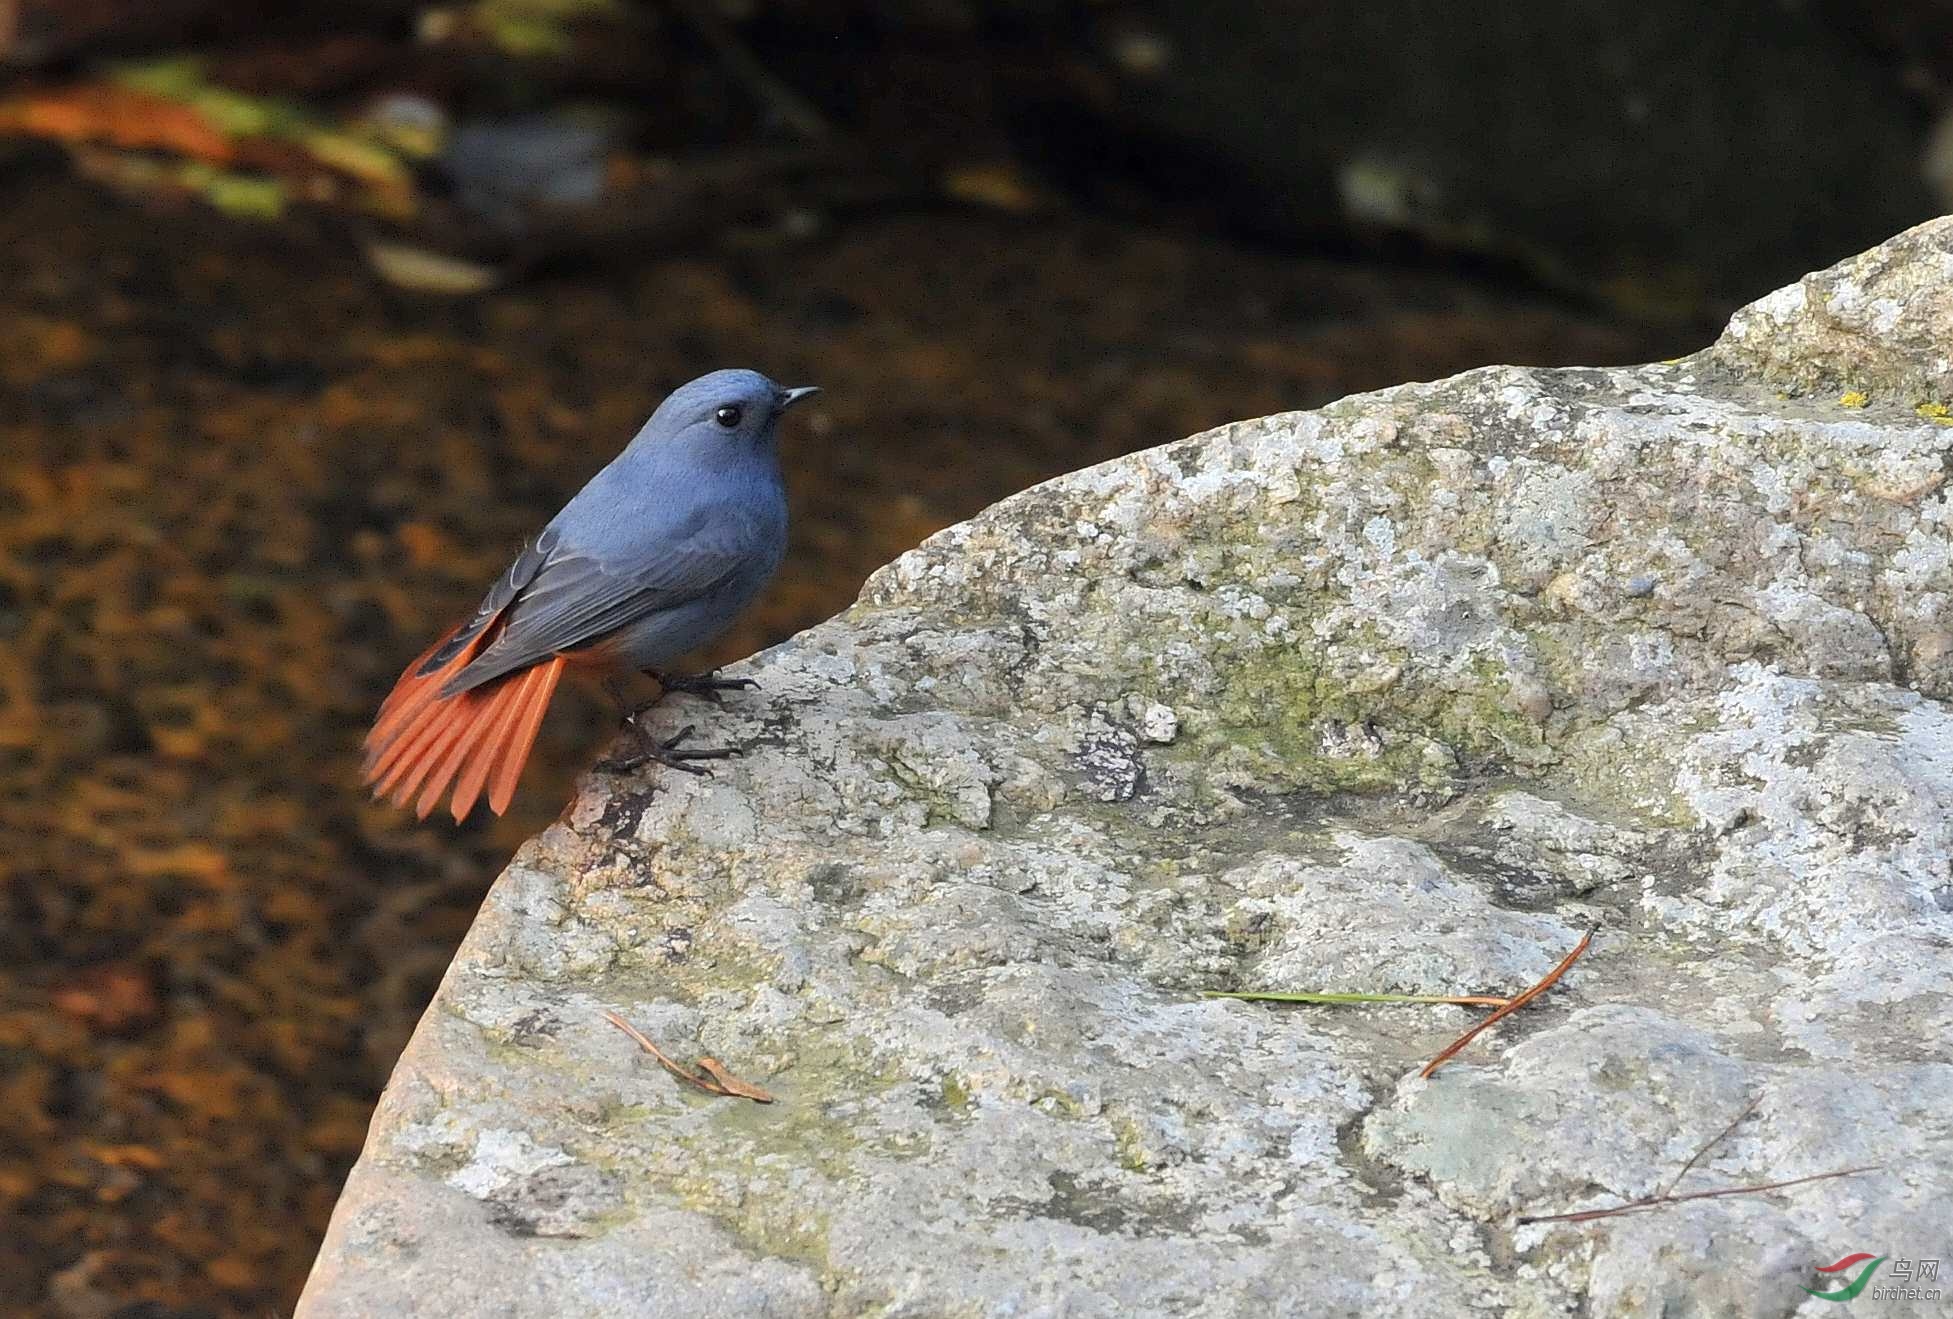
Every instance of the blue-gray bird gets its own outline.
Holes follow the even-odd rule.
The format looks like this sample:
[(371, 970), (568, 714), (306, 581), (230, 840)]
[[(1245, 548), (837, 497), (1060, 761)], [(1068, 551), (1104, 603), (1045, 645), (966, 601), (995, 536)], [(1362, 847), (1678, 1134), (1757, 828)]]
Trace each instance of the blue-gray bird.
[[(655, 674), (667, 689), (711, 690), (748, 684), (666, 678), (662, 671), (672, 660), (720, 635), (752, 602), (778, 568), (786, 545), (787, 507), (777, 451), (777, 426), (785, 410), (818, 390), (780, 387), (754, 370), (719, 370), (689, 382), (665, 399), (626, 449), (565, 505), (489, 590), (474, 616), (409, 664), (384, 703), (365, 742), (364, 777), (375, 793), (426, 817), (449, 791), (453, 817), (461, 822), (483, 796), (497, 815), (505, 811), (563, 669), (572, 663)], [(728, 753), (685, 751), (665, 742), (648, 750), (669, 763)]]

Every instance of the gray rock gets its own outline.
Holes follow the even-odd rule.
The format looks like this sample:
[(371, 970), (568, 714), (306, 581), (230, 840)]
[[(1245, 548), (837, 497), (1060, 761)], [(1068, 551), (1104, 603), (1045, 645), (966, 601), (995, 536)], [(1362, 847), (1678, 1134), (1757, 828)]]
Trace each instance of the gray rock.
[(1938, 222), (1921, 225), (1862, 255), (1810, 276), (1741, 310), (1714, 351), (1718, 360), (1797, 390), (1830, 389), (1866, 393), (1914, 406), (1953, 403), (1953, 230)]
[[(1218, 430), (1044, 484), (940, 534), (873, 577), (853, 609), (750, 662), (762, 689), (713, 709), (681, 696), (654, 718), (751, 744), (711, 778), (592, 775), (561, 822), (524, 848), (492, 892), (385, 1094), (300, 1308), (301, 1315), (1125, 1315), (1790, 1314), (1822, 1265), (1853, 1251), (1940, 1259), (1953, 1206), (1953, 991), (1953, 543), (1945, 479), (1953, 432), (1901, 400), (1785, 399), (1779, 380), (1839, 368), (1927, 382), (1949, 219), (1806, 282), (1832, 308), (1892, 296), (1892, 313), (1786, 319), (1767, 298), (1716, 349), (1679, 363), (1620, 370), (1485, 370)], [(1592, 926), (1596, 943), (1556, 988), (1425, 1081), (1418, 1068), (1476, 1015), (1457, 1006), (1294, 1008), (1201, 998), (1203, 988), (1510, 994), (1542, 975)], [(1752, 1102), (1756, 1109), (1688, 1169), (1680, 1193), (1878, 1165), (1878, 1172), (1577, 1225), (1516, 1221), (1653, 1195)], [(602, 1018), (614, 1010), (682, 1059), (709, 1055), (778, 1096), (770, 1107), (688, 1091)]]

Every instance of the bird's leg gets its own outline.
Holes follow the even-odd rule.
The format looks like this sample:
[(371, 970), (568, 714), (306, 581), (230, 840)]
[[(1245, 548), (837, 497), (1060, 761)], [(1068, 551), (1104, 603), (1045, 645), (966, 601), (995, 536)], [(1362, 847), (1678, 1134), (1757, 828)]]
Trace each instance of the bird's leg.
[(611, 674), (605, 676), (602, 681), (603, 688), (615, 704), (620, 722), (632, 726), (638, 716), (655, 704), (662, 696), (646, 702), (633, 702), (630, 698), (618, 676)]
[(714, 669), (704, 674), (688, 676), (666, 675), (647, 670), (660, 684), (664, 692), (682, 692), (700, 696), (717, 703), (721, 692), (754, 689), (759, 685), (752, 678), (718, 678)]
[(689, 762), (725, 759), (743, 754), (739, 747), (687, 748), (681, 745), (695, 732), (695, 726), (687, 725), (667, 739), (657, 739), (643, 728), (639, 717), (673, 691), (684, 691), (705, 696), (717, 702), (719, 691), (751, 688), (757, 685), (750, 679), (719, 679), (709, 674), (688, 678), (669, 678), (653, 670), (646, 670), (647, 675), (657, 680), (662, 688), (656, 698), (632, 705), (615, 677), (606, 678), (604, 686), (618, 704), (624, 726), (637, 737), (640, 749), (638, 754), (607, 762), (598, 768), (612, 772), (627, 772), (649, 762), (694, 774), (707, 774), (707, 768)]
[(660, 740), (645, 733), (633, 723), (633, 728), (639, 732), (642, 750), (639, 754), (611, 762), (603, 767), (613, 772), (627, 772), (647, 763), (654, 763), (701, 776), (709, 772), (705, 767), (688, 762), (725, 759), (743, 754), (738, 748), (685, 748), (680, 745), (696, 731), (693, 725), (687, 725), (668, 738)]

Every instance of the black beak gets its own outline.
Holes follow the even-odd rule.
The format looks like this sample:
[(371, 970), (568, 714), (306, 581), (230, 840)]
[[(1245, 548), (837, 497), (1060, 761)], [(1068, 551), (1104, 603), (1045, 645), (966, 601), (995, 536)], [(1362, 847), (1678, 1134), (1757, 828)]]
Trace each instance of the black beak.
[(821, 392), (820, 387), (810, 386), (785, 389), (779, 394), (777, 406), (779, 411), (784, 412), (798, 402)]

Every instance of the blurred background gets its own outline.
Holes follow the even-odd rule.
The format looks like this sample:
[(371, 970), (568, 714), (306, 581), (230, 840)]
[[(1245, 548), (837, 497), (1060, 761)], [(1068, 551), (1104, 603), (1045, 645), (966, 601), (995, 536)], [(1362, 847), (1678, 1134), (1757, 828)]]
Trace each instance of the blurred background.
[(1704, 344), (1730, 307), (1946, 208), (1953, 185), (1953, 0), (1509, 0), (1186, 0), (289, 0), (0, 0), (0, 1223), (0, 1311), (68, 1316), (267, 1315), (291, 1306), (380, 1086), (486, 887), (518, 842), (555, 817), (614, 722), (603, 699), (561, 700), (508, 819), (420, 826), (366, 802), (356, 783), (358, 739), (401, 664), (472, 605), (523, 539), (624, 443), (666, 389), (708, 368), (744, 364), (828, 390), (787, 428), (795, 542), (778, 588), (711, 660), (746, 654), (846, 605), (867, 572), (939, 527), (1037, 479), (1224, 422), (1490, 362), (1599, 364), (1672, 356)]

